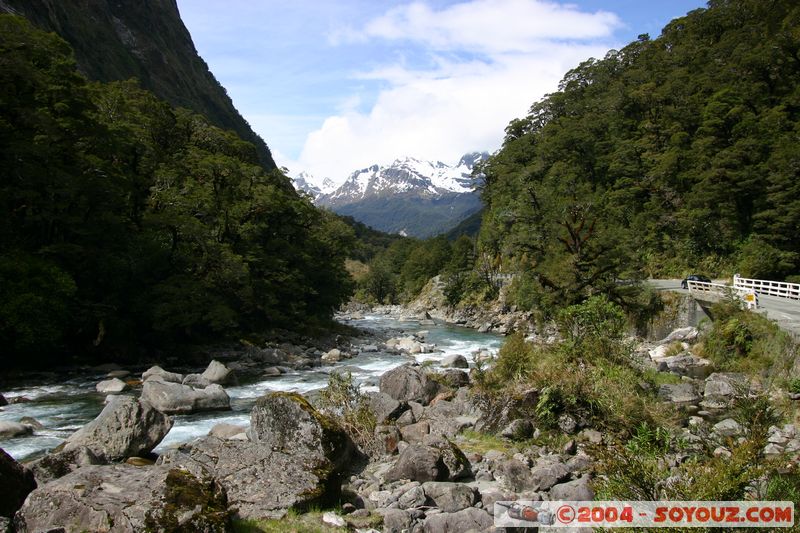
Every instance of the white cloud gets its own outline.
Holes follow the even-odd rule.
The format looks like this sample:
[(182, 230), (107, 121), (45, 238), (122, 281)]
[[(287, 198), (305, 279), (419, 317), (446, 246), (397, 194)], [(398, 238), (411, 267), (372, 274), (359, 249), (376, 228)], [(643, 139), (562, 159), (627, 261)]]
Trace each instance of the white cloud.
[(395, 8), (365, 24), (363, 28), (338, 34), (339, 41), (362, 42), (400, 42), (421, 48), (433, 67), (413, 68), (404, 63), (390, 63), (356, 76), (368, 80), (378, 80), (385, 86), (369, 111), (361, 112), (350, 102), (344, 102), (337, 115), (327, 118), (320, 128), (308, 135), (297, 165), (320, 178), (327, 176), (342, 182), (349, 172), (374, 163), (387, 162), (404, 155), (453, 163), (465, 152), (473, 150), (493, 150), (499, 147), (506, 126), (511, 119), (524, 115), (532, 103), (554, 90), (565, 72), (590, 56), (602, 57), (610, 46), (611, 32), (621, 24), (616, 16), (607, 12), (583, 13), (573, 6), (535, 0), (472, 0), (437, 11), (419, 2)]

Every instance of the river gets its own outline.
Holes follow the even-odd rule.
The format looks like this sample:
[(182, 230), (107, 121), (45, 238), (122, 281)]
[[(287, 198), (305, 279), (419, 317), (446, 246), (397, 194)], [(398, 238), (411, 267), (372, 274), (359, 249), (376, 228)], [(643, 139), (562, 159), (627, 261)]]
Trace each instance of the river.
[[(13, 439), (0, 440), (0, 447), (17, 460), (31, 459), (56, 446), (72, 433), (93, 419), (103, 409), (105, 396), (95, 391), (95, 384), (104, 379), (104, 373), (68, 378), (60, 382), (26, 383), (0, 392), (8, 399), (23, 396), (31, 401), (1, 407), (0, 420), (19, 422), (22, 417), (31, 417), (44, 426), (32, 435)], [(378, 352), (364, 353), (336, 364), (288, 373), (281, 376), (249, 382), (240, 375), (240, 385), (225, 388), (231, 399), (231, 410), (174, 416), (174, 427), (156, 449), (156, 453), (206, 434), (216, 424), (223, 422), (248, 426), (250, 409), (257, 398), (270, 391), (292, 391), (306, 393), (325, 388), (330, 371), (349, 371), (365, 390), (377, 390), (378, 379), (384, 372), (411, 360), (410, 356)], [(434, 367), (448, 355), (463, 354), (472, 365), (474, 352), (485, 348), (495, 353), (502, 343), (502, 337), (465, 328), (441, 324), (420, 326), (416, 321), (401, 321), (390, 315), (368, 314), (362, 319), (349, 321), (352, 326), (395, 333), (401, 330), (406, 334), (427, 330), (426, 342), (437, 345), (437, 352), (413, 356), (418, 362), (431, 361)]]

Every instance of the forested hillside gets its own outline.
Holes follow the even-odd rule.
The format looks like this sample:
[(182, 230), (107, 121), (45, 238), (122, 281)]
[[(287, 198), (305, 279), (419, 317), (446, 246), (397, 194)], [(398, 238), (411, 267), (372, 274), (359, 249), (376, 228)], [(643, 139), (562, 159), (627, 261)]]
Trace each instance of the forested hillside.
[(132, 82), (90, 83), (78, 73), (69, 45), (55, 34), (39, 31), (23, 18), (3, 14), (0, 18), (0, 340), (6, 360), (36, 355), (29, 363), (58, 357), (65, 352), (122, 355), (185, 342), (201, 342), (327, 319), (351, 290), (344, 263), (354, 232), (334, 216), (315, 209), (308, 200), (297, 195), (285, 175), (263, 169), (254, 146), (185, 109), (175, 109)]
[(269, 149), (235, 108), (231, 99), (196, 51), (191, 36), (181, 20), (176, 0), (90, 0), (74, 1), (52, 0), (3, 0), (0, 4), (0, 11), (24, 16), (39, 28), (57, 33), (69, 43), (74, 50), (79, 71), (91, 80), (107, 82), (137, 78), (143, 87), (174, 106), (188, 108), (208, 118), (212, 124), (235, 132), (243, 139), (254, 144), (260, 162), (268, 170), (276, 168)]
[(656, 40), (645, 36), (600, 60), (588, 60), (566, 74), (557, 91), (532, 106), (528, 115), (509, 124), (503, 146), (486, 164), (481, 249), (500, 259), (507, 270), (522, 273), (515, 282), (517, 303), (530, 306), (577, 302), (596, 292), (614, 292), (617, 279), (644, 276), (678, 276), (695, 270), (710, 274), (740, 274), (778, 279), (798, 273), (800, 245), (800, 150), (800, 4), (790, 0), (712, 0), (709, 6), (672, 21)]

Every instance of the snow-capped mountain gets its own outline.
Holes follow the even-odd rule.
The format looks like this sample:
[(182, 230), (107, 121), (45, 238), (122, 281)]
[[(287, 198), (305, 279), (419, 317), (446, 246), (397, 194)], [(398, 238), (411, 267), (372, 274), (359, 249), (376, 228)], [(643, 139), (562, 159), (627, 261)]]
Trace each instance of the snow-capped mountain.
[(434, 198), (451, 193), (468, 194), (473, 192), (474, 186), (471, 174), (475, 163), (485, 158), (487, 154), (475, 153), (465, 155), (454, 167), (441, 162), (423, 161), (409, 157), (396, 160), (388, 166), (376, 165), (353, 172), (345, 182), (333, 192), (321, 195), (318, 200), (318, 204), (334, 208), (373, 197), (384, 197), (388, 195), (406, 195), (411, 194), (424, 198)]
[(337, 188), (336, 184), (329, 178), (325, 178), (320, 182), (312, 175), (304, 171), (300, 173), (292, 179), (294, 186), (296, 190), (308, 193), (315, 201), (321, 196), (333, 192)]
[[(357, 220), (382, 231), (404, 234), (417, 237), (427, 237), (444, 232), (456, 226), (460, 221), (479, 210), (481, 206), (472, 175), (474, 165), (489, 155), (477, 152), (464, 155), (456, 165), (420, 160), (408, 157), (399, 159), (388, 165), (375, 165), (353, 172), (342, 185), (330, 192), (312, 193), (317, 204)], [(305, 182), (313, 181), (307, 176), (303, 176)], [(300, 187), (298, 176), (295, 180), (296, 186)]]

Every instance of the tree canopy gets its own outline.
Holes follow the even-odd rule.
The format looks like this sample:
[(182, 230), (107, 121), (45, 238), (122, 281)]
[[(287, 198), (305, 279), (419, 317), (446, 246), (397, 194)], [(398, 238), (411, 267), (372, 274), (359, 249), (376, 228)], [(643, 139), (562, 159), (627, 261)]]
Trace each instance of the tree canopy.
[(22, 359), (32, 354), (57, 356), (70, 349), (73, 353), (122, 354), (175, 343), (200, 342), (323, 321), (351, 293), (350, 281), (343, 262), (354, 240), (353, 230), (331, 214), (319, 210), (293, 190), (287, 177), (276, 171), (268, 172), (260, 165), (255, 148), (232, 133), (213, 126), (204, 117), (172, 107), (132, 82), (89, 83), (77, 72), (70, 47), (57, 36), (38, 31), (22, 18), (5, 15), (0, 16), (0, 317), (0, 338), (6, 354)]
[(619, 294), (618, 279), (705, 271), (711, 274), (733, 273), (781, 278), (798, 272), (800, 245), (795, 233), (800, 224), (800, 153), (796, 150), (800, 131), (800, 6), (791, 0), (712, 0), (707, 7), (670, 22), (656, 40), (645, 35), (618, 51), (612, 50), (602, 59), (589, 59), (566, 74), (557, 91), (532, 106), (528, 115), (509, 124), (503, 146), (485, 165), (484, 214), (479, 245), (519, 273), (526, 304), (573, 303), (596, 293)]

